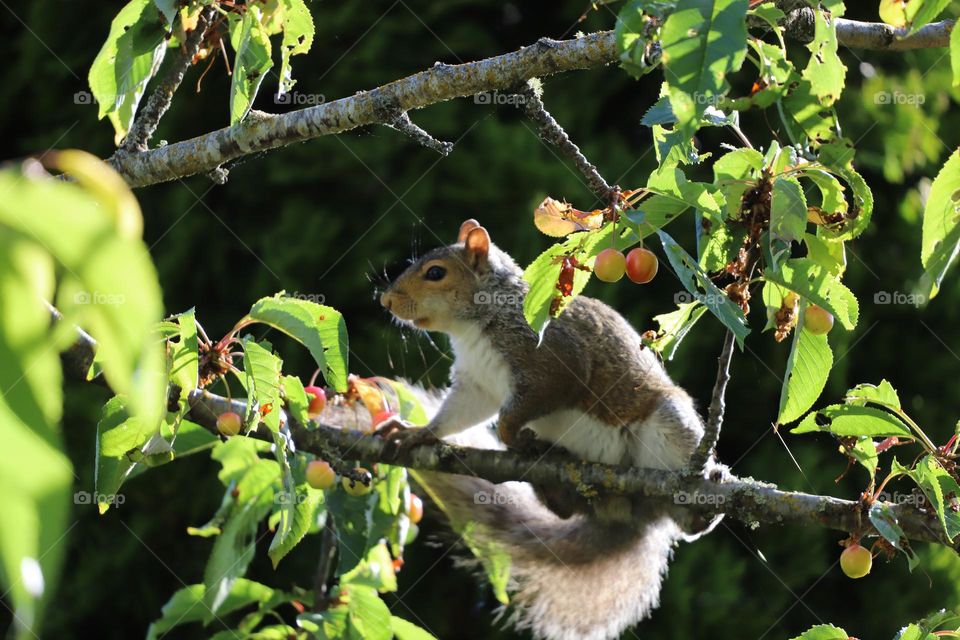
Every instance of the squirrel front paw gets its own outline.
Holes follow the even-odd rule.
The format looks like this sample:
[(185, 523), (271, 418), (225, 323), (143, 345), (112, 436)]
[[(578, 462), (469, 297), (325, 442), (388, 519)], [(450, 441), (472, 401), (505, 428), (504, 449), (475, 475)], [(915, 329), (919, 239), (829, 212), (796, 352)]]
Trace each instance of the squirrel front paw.
[(398, 452), (406, 452), (415, 446), (435, 443), (440, 440), (430, 429), (423, 427), (416, 428), (398, 418), (391, 418), (380, 425), (374, 434), (386, 439), (389, 446)]

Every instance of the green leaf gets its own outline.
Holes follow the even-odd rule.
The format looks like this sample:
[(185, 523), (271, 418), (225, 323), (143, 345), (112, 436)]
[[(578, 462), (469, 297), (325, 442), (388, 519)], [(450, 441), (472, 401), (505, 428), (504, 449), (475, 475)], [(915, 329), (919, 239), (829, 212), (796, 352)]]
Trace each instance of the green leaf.
[(277, 494), (277, 501), (281, 503), (281, 513), (287, 513), (287, 516), (283, 516), (268, 550), (268, 554), (275, 569), (279, 563), (304, 537), (316, 523), (318, 515), (321, 511), (324, 500), (324, 492), (312, 489), (306, 482), (304, 475), (305, 464), (299, 464), (294, 472), (295, 485), (293, 492), (286, 490)]
[(435, 640), (434, 636), (423, 629), (404, 619), (395, 616), (391, 616), (391, 628), (397, 640)]
[(707, 308), (699, 302), (681, 303), (677, 310), (666, 314), (662, 314), (654, 317), (660, 327), (656, 335), (652, 340), (644, 340), (644, 344), (658, 352), (662, 358), (668, 361), (672, 359), (678, 348), (680, 343), (700, 317), (706, 312)]
[(823, 10), (815, 7), (814, 12), (815, 31), (813, 41), (807, 45), (811, 52), (808, 64), (801, 76), (811, 83), (811, 92), (820, 99), (822, 106), (831, 106), (839, 99), (844, 87), (846, 69), (838, 55), (838, 42), (836, 30), (836, 20), (832, 17), (828, 20)]
[(126, 397), (116, 395), (104, 405), (97, 426), (97, 435), (95, 479), (95, 490), (98, 498), (97, 503), (101, 513), (105, 513), (113, 502), (112, 497), (116, 495), (121, 485), (131, 472), (138, 461), (142, 459), (142, 448), (158, 431), (157, 427), (147, 424), (140, 418), (129, 414)]
[(260, 413), (260, 419), (273, 433), (279, 430), (281, 402), (280, 395), (280, 383), (282, 362), (272, 351), (256, 342), (250, 337), (245, 337), (242, 342), (244, 354), (243, 359), (244, 372), (246, 376), (246, 387), (250, 392), (251, 400), (248, 404), (248, 408), (256, 406)]
[(888, 381), (884, 379), (878, 385), (874, 385), (865, 383), (856, 386), (845, 393), (845, 402), (852, 404), (863, 404), (870, 402), (883, 405), (890, 408), (899, 410), (901, 406), (900, 400), (896, 391)]
[(933, 506), (948, 538), (952, 541), (960, 532), (960, 514), (957, 510), (960, 505), (960, 484), (929, 454), (920, 460), (909, 474), (920, 487), (924, 494)]
[(282, 378), (283, 395), (290, 415), (302, 425), (308, 424), (309, 418), (308, 413), (309, 401), (299, 378), (285, 374)]
[[(75, 324), (82, 327), (96, 339), (99, 361), (111, 390), (129, 397), (131, 410), (149, 423), (158, 424), (166, 406), (163, 347), (154, 337), (153, 330), (162, 313), (160, 288), (148, 252), (135, 227), (143, 223), (134, 198), (133, 209), (126, 212), (133, 218), (118, 218), (105, 199), (95, 197), (90, 190), (66, 181), (39, 181), (9, 171), (0, 173), (0, 190), (5, 196), (0, 202), (0, 232), (6, 229), (40, 247), (57, 262), (59, 278), (55, 304), (64, 316), (64, 326)], [(118, 176), (99, 161), (87, 156), (105, 175), (119, 180)], [(131, 195), (121, 181), (120, 189)], [(60, 152), (60, 156), (79, 152)], [(47, 363), (39, 371), (47, 371)]]
[(832, 107), (826, 108), (822, 105), (818, 96), (814, 94), (811, 82), (801, 78), (799, 74), (794, 74), (789, 81), (786, 96), (782, 99), (781, 104), (790, 121), (787, 124), (794, 142), (801, 143), (805, 142), (798, 134), (802, 133), (810, 145), (818, 146), (836, 139), (838, 126), (836, 115)]
[(794, 292), (831, 313), (845, 329), (851, 330), (855, 327), (858, 319), (859, 309), (858, 303), (852, 292), (824, 267), (808, 258), (786, 260), (777, 271), (767, 269), (764, 273), (765, 279), (776, 283)]
[[(815, 335), (805, 329), (795, 329), (789, 358), (787, 364), (780, 398), (779, 411), (777, 420), (778, 424), (787, 424), (799, 418), (812, 406), (823, 390), (833, 364), (833, 356), (826, 335)], [(797, 327), (803, 327), (803, 310), (801, 310)]]
[(851, 190), (852, 205), (848, 211), (844, 208), (846, 219), (837, 231), (823, 227), (818, 228), (818, 234), (828, 240), (847, 240), (857, 237), (869, 226), (874, 204), (872, 192), (860, 174), (855, 171), (852, 164), (853, 156), (853, 144), (849, 141), (844, 139), (834, 141), (822, 146), (818, 157), (819, 161), (846, 182)]
[(315, 33), (314, 23), (308, 8), (303, 0), (282, 0), (283, 10), (283, 37), (281, 47), (281, 62), (279, 96), (291, 90), (295, 83), (292, 77), (290, 58), (294, 55), (307, 53), (311, 48)]
[(393, 636), (391, 624), (392, 617), (389, 609), (380, 597), (375, 589), (358, 585), (354, 585), (349, 588), (348, 599), (348, 619), (350, 631), (365, 640), (390, 640)]
[(747, 33), (745, 19), (748, 6), (747, 0), (689, 0), (682, 3), (668, 16), (661, 29), (662, 51), (661, 59), (673, 109), (681, 129), (687, 129), (697, 121), (708, 105), (715, 104), (728, 88), (724, 76), (741, 68), (746, 53)]
[(774, 180), (771, 198), (770, 227), (770, 248), (771, 254), (774, 258), (774, 264), (770, 265), (774, 270), (786, 258), (790, 256), (790, 243), (798, 241), (803, 237), (807, 222), (807, 204), (801, 185), (795, 178), (779, 176)]
[(953, 29), (950, 34), (949, 45), (949, 52), (953, 79), (952, 83), (954, 87), (960, 86), (960, 29)]
[(861, 437), (857, 441), (852, 448), (841, 443), (841, 448), (842, 452), (853, 458), (868, 471), (872, 480), (875, 476), (878, 463), (878, 453), (875, 444), (871, 438)]
[[(629, 0), (618, 13), (614, 33), (621, 66), (636, 79), (656, 68), (649, 64), (647, 58), (647, 46), (656, 36), (656, 24), (675, 6), (676, 2), (648, 0)], [(655, 22), (650, 20), (656, 18)]]
[(342, 315), (333, 308), (298, 298), (288, 297), (281, 293), (275, 296), (260, 299), (252, 307), (249, 316), (253, 320), (270, 326), (283, 332), (306, 346), (324, 375), (325, 380), (339, 392), (346, 392), (348, 341), (346, 328)]
[(898, 437), (913, 438), (912, 432), (900, 419), (884, 410), (873, 407), (843, 404), (845, 405), (831, 405), (807, 415), (791, 432), (798, 434), (819, 431), (828, 432), (838, 436)]
[(267, 72), (272, 66), (270, 39), (261, 22), (262, 10), (258, 5), (250, 5), (240, 18), (234, 13), (230, 13), (230, 42), (235, 52), (230, 94), (230, 119), (231, 125), (238, 123), (248, 114), (261, 84)]
[(960, 247), (960, 168), (960, 150), (954, 150), (934, 180), (924, 210), (923, 218), (921, 260), (925, 270), (923, 281), (924, 293), (931, 298), (935, 296), (948, 269), (955, 259)]
[(738, 343), (742, 346), (743, 340), (750, 331), (742, 310), (728, 298), (724, 292), (719, 289), (686, 251), (664, 232), (658, 232), (665, 253), (678, 278), (689, 293), (697, 300), (705, 305), (736, 337)]
[(681, 169), (674, 167), (661, 167), (650, 175), (646, 188), (662, 196), (674, 199), (679, 203), (708, 212), (718, 219), (723, 217), (722, 200), (718, 201), (719, 194), (713, 185), (697, 182), (689, 181)]
[(177, 327), (178, 341), (174, 343), (168, 343), (169, 378), (172, 383), (178, 385), (181, 391), (179, 400), (182, 412), (187, 410), (187, 395), (198, 386), (198, 377), (199, 357), (197, 331), (194, 308), (177, 315)]
[(849, 640), (849, 635), (843, 630), (832, 625), (823, 624), (815, 626), (791, 640)]
[(825, 240), (817, 236), (807, 233), (803, 238), (807, 248), (807, 257), (814, 262), (822, 266), (831, 274), (839, 278), (844, 273), (846, 266), (846, 255), (843, 241), (837, 241)]
[[(147, 640), (157, 640), (179, 625), (192, 622), (200, 622), (208, 618), (209, 612), (203, 602), (204, 584), (194, 584), (182, 588), (175, 593), (162, 608), (160, 617), (151, 624), (147, 633)], [(233, 582), (228, 595), (221, 605), (219, 613), (223, 616), (254, 603), (262, 604), (270, 601), (275, 595), (275, 590), (265, 585), (246, 579), (240, 578)]]
[(894, 547), (904, 553), (907, 558), (910, 571), (919, 563), (919, 558), (909, 545), (908, 540), (889, 505), (885, 502), (873, 502), (869, 510), (868, 515), (870, 521), (884, 539), (890, 542)]
[(914, 33), (921, 28), (936, 19), (949, 5), (951, 0), (914, 0), (908, 5), (912, 11), (913, 15), (910, 19), (910, 34)]
[(363, 561), (358, 564), (350, 571), (340, 576), (340, 584), (345, 585), (356, 585), (374, 588), (379, 591), (396, 591), (397, 587), (396, 573), (393, 567), (393, 560), (385, 544), (377, 544), (370, 549)]
[(138, 106), (150, 78), (155, 74), (163, 59), (167, 46), (165, 29), (158, 11), (152, 0), (132, 0), (124, 6), (113, 20), (106, 40), (93, 62), (88, 75), (90, 88), (99, 106), (98, 118), (109, 117), (115, 129), (115, 143), (119, 145), (130, 129)]
[(396, 393), (399, 406), (398, 413), (402, 419), (414, 425), (419, 426), (425, 425), (429, 422), (429, 418), (420, 401), (419, 397), (411, 391), (407, 384), (402, 381), (391, 380), (383, 379)]

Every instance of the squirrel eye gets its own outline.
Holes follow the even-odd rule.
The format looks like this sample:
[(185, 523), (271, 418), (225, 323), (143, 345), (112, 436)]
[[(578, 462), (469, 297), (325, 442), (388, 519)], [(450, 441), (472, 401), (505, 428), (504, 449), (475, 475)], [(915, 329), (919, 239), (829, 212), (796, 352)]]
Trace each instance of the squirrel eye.
[(426, 272), (424, 276), (426, 280), (434, 281), (438, 281), (442, 279), (446, 274), (446, 269), (440, 266), (434, 265), (429, 268)]

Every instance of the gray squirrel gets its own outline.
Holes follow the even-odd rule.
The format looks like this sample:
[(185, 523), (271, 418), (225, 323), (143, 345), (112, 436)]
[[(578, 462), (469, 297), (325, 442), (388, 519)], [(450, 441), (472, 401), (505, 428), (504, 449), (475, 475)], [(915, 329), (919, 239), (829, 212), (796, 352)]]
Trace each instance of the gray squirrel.
[[(451, 386), (425, 428), (390, 425), (382, 432), (404, 448), (441, 439), (488, 448), (523, 448), (535, 440), (558, 446), (580, 459), (613, 465), (671, 470), (684, 469), (705, 432), (690, 395), (671, 381), (658, 358), (620, 314), (598, 300), (579, 295), (538, 337), (525, 320), (522, 305), (528, 286), (516, 261), (492, 243), (488, 231), (472, 219), (462, 223), (456, 243), (430, 251), (406, 269), (380, 297), (381, 304), (402, 324), (449, 335), (454, 355)], [(704, 524), (685, 512), (647, 499), (610, 496), (589, 500), (571, 490), (506, 483), (497, 486), (480, 478), (420, 472), (427, 490), (442, 505), (456, 528), (474, 522), (474, 537), (508, 552), (511, 558), (512, 623), (546, 640), (601, 640), (618, 637), (625, 629), (643, 619), (658, 605), (661, 583), (675, 544), (709, 532), (719, 519)], [(725, 468), (711, 459), (707, 469), (712, 477), (721, 477)], [(483, 426), (496, 418), (497, 438)]]

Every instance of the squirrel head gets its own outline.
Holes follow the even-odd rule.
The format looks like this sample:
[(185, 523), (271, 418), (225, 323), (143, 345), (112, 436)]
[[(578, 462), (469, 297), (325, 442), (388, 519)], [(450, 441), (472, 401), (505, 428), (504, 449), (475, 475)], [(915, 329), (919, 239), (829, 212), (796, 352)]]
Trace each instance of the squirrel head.
[(473, 219), (468, 219), (461, 226), (455, 244), (431, 250), (405, 270), (380, 297), (381, 304), (402, 322), (424, 330), (456, 333), (465, 323), (481, 321), (497, 312), (498, 305), (490, 303), (496, 295), (514, 295), (516, 306), (522, 310), (522, 298), (525, 290), (522, 279), (522, 271), (511, 258), (492, 243), (488, 231)]

